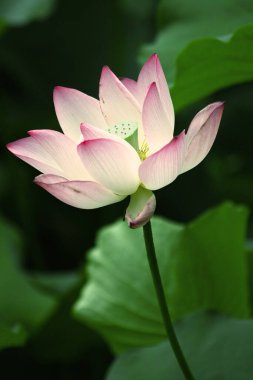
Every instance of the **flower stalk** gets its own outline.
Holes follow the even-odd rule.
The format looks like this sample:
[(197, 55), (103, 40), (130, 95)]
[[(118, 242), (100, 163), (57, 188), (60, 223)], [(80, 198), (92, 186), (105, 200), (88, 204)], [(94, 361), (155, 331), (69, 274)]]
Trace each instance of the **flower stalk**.
[(168, 307), (161, 278), (157, 260), (155, 250), (152, 231), (151, 223), (150, 221), (143, 226), (144, 237), (147, 255), (148, 260), (156, 293), (160, 308), (166, 332), (172, 348), (178, 363), (183, 373), (186, 380), (195, 380), (193, 376), (186, 360), (183, 353), (176, 335), (173, 326)]

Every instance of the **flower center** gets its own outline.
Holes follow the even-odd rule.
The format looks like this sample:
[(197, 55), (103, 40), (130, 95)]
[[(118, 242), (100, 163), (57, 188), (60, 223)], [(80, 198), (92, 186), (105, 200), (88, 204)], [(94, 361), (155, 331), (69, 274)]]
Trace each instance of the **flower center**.
[(134, 134), (134, 132), (138, 130), (138, 123), (134, 122), (130, 122), (126, 121), (128, 122), (122, 122), (115, 125), (107, 129), (108, 132), (116, 136), (120, 137), (124, 139), (127, 139)]
[(108, 131), (108, 132), (123, 139), (129, 143), (137, 152), (142, 161), (146, 159), (149, 151), (149, 148), (147, 142), (143, 142), (141, 147), (139, 149), (138, 138), (138, 124), (139, 123), (135, 122), (124, 121), (114, 125), (106, 130)]
[(138, 143), (138, 123), (134, 122), (130, 122), (128, 121), (126, 122), (122, 122), (115, 125), (107, 129), (108, 132), (125, 140), (126, 140), (137, 152), (139, 148)]
[(149, 148), (147, 142), (144, 141), (142, 144), (141, 148), (138, 151), (139, 156), (143, 162), (147, 157), (147, 155), (149, 151)]

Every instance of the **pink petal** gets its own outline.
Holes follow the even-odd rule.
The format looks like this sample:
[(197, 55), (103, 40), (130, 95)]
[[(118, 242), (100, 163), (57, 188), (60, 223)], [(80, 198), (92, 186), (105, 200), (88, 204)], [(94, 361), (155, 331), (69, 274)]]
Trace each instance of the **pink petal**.
[(107, 139), (118, 142), (123, 145), (129, 148), (129, 143), (117, 136), (104, 130), (97, 128), (88, 124), (81, 124), (80, 128), (83, 136), (83, 142), (89, 140), (103, 139)]
[(121, 138), (109, 133), (108, 131), (97, 128), (91, 125), (82, 123), (80, 127), (83, 137), (84, 141), (89, 140), (101, 139), (102, 138), (109, 139), (120, 142), (124, 144), (128, 144), (122, 139)]
[(48, 130), (34, 130), (29, 132), (30, 136), (34, 138), (49, 155), (54, 158), (58, 165), (61, 169), (64, 176), (69, 179), (81, 180), (85, 180), (92, 179), (88, 172), (85, 168), (77, 152), (77, 145), (69, 138), (65, 135), (56, 131)]
[(173, 182), (180, 173), (182, 166), (184, 158), (185, 150), (185, 135), (184, 130), (179, 136), (174, 138), (171, 142), (162, 148), (162, 149), (148, 157), (141, 165), (139, 171), (140, 178), (142, 182), (146, 188), (152, 190), (156, 190), (165, 186)]
[(136, 100), (133, 96), (117, 77), (116, 77), (108, 67), (104, 67), (101, 74), (100, 85), (100, 100), (101, 108), (108, 125), (111, 126), (124, 121), (134, 122), (141, 123), (141, 112), (138, 104)]
[(140, 101), (140, 97), (138, 85), (136, 81), (128, 78), (123, 78), (121, 81), (128, 90), (134, 97), (139, 103)]
[(7, 145), (7, 149), (12, 153), (38, 170), (44, 173), (63, 174), (59, 166), (54, 159), (54, 158), (49, 155), (41, 146), (36, 140), (31, 137), (27, 137), (10, 143)]
[(170, 125), (167, 114), (164, 110), (164, 108), (161, 102), (156, 83), (153, 82), (150, 86), (146, 97), (144, 102), (142, 115), (143, 121), (143, 126), (145, 138), (149, 148), (149, 152), (153, 153), (161, 149), (165, 145), (171, 141), (173, 137), (173, 130)]
[(141, 70), (138, 79), (138, 85), (139, 91), (141, 95), (142, 104), (145, 98), (151, 83), (155, 82), (165, 111), (168, 115), (171, 130), (175, 129), (174, 128), (174, 110), (167, 83), (163, 70), (158, 57), (155, 53), (150, 58), (144, 65)]
[(140, 163), (140, 159), (137, 153), (129, 144), (125, 144), (109, 139), (98, 139), (94, 140), (85, 141), (78, 146), (78, 151), (85, 166), (95, 180), (102, 184), (112, 191), (118, 194), (125, 195), (134, 193), (138, 188), (140, 181), (138, 175), (138, 170)]
[(49, 130), (34, 130), (29, 132), (30, 137), (19, 140), (8, 145), (8, 149), (17, 156), (37, 169), (44, 173), (62, 175), (69, 179), (87, 180), (92, 178), (91, 177), (83, 165), (77, 152), (77, 146), (72, 140), (60, 132)]
[(71, 138), (77, 142), (81, 141), (80, 140), (80, 124), (82, 122), (91, 124), (103, 129), (107, 128), (107, 125), (102, 114), (100, 107), (99, 101), (79, 91), (74, 89), (57, 86), (55, 87), (53, 96), (55, 108), (58, 120), (64, 133)]
[(216, 137), (224, 108), (224, 104), (221, 102), (217, 102), (212, 104), (211, 104), (203, 109), (195, 116), (190, 125), (186, 137), (187, 151), (184, 163), (182, 170), (182, 173), (189, 170), (193, 168), (201, 162), (206, 156), (210, 150)]
[(121, 201), (124, 197), (114, 194), (110, 191), (101, 185), (95, 182), (89, 181), (69, 181), (65, 178), (59, 176), (51, 175), (41, 175), (35, 178), (34, 182), (46, 190), (55, 197), (65, 203), (78, 208), (85, 209), (91, 209), (100, 207)]

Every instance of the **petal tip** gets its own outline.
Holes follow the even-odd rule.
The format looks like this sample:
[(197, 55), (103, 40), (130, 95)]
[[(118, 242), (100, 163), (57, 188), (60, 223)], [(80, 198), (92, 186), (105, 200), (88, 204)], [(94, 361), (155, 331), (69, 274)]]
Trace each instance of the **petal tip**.
[(36, 136), (37, 135), (38, 135), (40, 130), (31, 130), (27, 131), (27, 134), (32, 137)]
[(157, 91), (157, 85), (155, 81), (153, 81), (150, 85), (148, 91), (148, 93), (151, 89), (152, 90), (156, 89)]
[(7, 145), (6, 143), (6, 148), (13, 154), (17, 156), (18, 156), (19, 152), (17, 151), (20, 149), (18, 149), (20, 145), (20, 141), (23, 139), (19, 139), (21, 140), (17, 140), (9, 143)]
[(225, 105), (225, 101), (219, 101), (213, 104), (217, 105), (216, 106), (215, 109), (220, 108), (222, 108), (223, 109)]
[(56, 85), (53, 90), (54, 92), (57, 91), (55, 92), (60, 91), (62, 91), (68, 88), (63, 86), (57, 85)]
[(155, 81), (154, 81), (148, 86), (146, 95), (144, 99), (144, 105), (145, 103), (149, 98), (151, 95), (151, 97), (156, 95), (157, 92), (158, 96), (159, 97), (157, 85)]
[(106, 65), (102, 67), (101, 74), (101, 78), (106, 74), (108, 74), (106, 73), (112, 74), (112, 72), (110, 68), (108, 68), (110, 67)]
[(46, 176), (43, 174), (41, 174), (37, 176), (32, 180), (33, 183), (39, 186), (42, 186), (44, 183), (43, 178)]
[(13, 153), (14, 147), (13, 148), (14, 144), (15, 143), (11, 142), (5, 145), (7, 150), (8, 150), (12, 153)]
[(38, 178), (40, 176), (36, 177), (31, 181), (34, 183), (34, 184), (40, 187), (43, 187), (44, 186), (44, 182), (42, 181)]
[(65, 88), (61, 86), (58, 86), (58, 85), (54, 87), (53, 90), (53, 101), (56, 107), (56, 101), (57, 103), (58, 99)]
[(218, 106), (223, 112), (225, 105), (225, 101), (221, 101), (220, 103), (219, 101), (219, 106)]
[(150, 61), (154, 60), (155, 61), (159, 59), (158, 56), (159, 55), (155, 52), (150, 56), (151, 57), (147, 60)]
[(80, 123), (80, 127), (81, 133), (85, 132), (86, 128), (87, 128), (86, 123), (82, 123), (84, 122)]
[(64, 87), (57, 85), (53, 88), (53, 95), (54, 95), (58, 93), (64, 89)]
[(59, 96), (60, 96), (65, 93), (71, 90), (70, 88), (62, 86), (57, 85), (57, 87), (56, 85), (53, 89), (53, 100), (55, 101), (58, 95)]
[(219, 117), (220, 120), (221, 118), (224, 110), (225, 104), (225, 102), (223, 101), (218, 101), (220, 102), (216, 102), (210, 105), (213, 108), (209, 116), (209, 118), (211, 118), (215, 116), (215, 115)]
[(40, 185), (40, 181), (35, 177), (32, 181), (34, 184), (39, 185)]

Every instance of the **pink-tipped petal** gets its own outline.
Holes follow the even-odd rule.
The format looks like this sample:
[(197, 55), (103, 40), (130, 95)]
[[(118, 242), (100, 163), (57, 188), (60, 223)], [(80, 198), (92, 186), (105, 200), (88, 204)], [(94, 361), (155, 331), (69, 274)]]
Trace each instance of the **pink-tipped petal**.
[(88, 124), (81, 124), (80, 128), (83, 136), (83, 142), (90, 140), (103, 139), (108, 139), (117, 142), (123, 145), (127, 148), (129, 148), (129, 143), (123, 139), (105, 130), (102, 130)]
[(67, 204), (78, 208), (85, 209), (92, 209), (102, 207), (114, 203), (121, 201), (124, 197), (114, 194), (110, 191), (101, 185), (95, 182), (89, 181), (69, 181), (65, 178), (59, 176), (51, 175), (41, 175), (36, 177), (34, 181), (35, 183), (43, 188), (55, 197), (61, 201)]
[(139, 171), (139, 175), (142, 182), (145, 187), (150, 190), (156, 190), (161, 188), (173, 182), (180, 173), (182, 168), (185, 152), (185, 135), (184, 130), (179, 136), (175, 137), (172, 141), (157, 152), (148, 157), (141, 165)]
[(140, 159), (136, 151), (128, 144), (124, 144), (108, 139), (98, 139), (94, 140), (89, 140), (82, 143), (78, 146), (78, 152), (85, 166), (95, 180), (102, 184), (109, 189), (117, 194), (126, 195), (134, 193), (138, 188), (140, 181), (138, 175), (138, 170), (140, 163)]
[(199, 164), (206, 156), (210, 150), (213, 144), (217, 134), (222, 115), (224, 108), (224, 104), (221, 102), (216, 102), (206, 107), (197, 114), (192, 121), (190, 125), (186, 136), (186, 140), (187, 150), (182, 170), (182, 173), (187, 171), (193, 168)]
[[(70, 180), (88, 180), (92, 179), (90, 175), (84, 166), (77, 152), (77, 147), (75, 142), (71, 139), (65, 135), (59, 132), (51, 130), (32, 130), (34, 131), (29, 131), (29, 135), (40, 145), (40, 149), (43, 149), (57, 164), (60, 169), (61, 169), (62, 175)], [(51, 175), (55, 173), (50, 172)]]
[(140, 123), (141, 119), (141, 112), (138, 103), (134, 97), (122, 83), (112, 72), (108, 67), (104, 67), (101, 74), (100, 85), (100, 92), (99, 90), (101, 108), (108, 125), (111, 126), (124, 121), (135, 122)]
[(121, 81), (128, 90), (134, 97), (138, 102), (139, 104), (140, 100), (140, 97), (138, 85), (136, 81), (132, 79), (127, 78), (123, 78)]
[(7, 145), (7, 149), (12, 153), (41, 172), (46, 173), (50, 173), (60, 175), (62, 174), (62, 170), (52, 156), (48, 152), (44, 150), (41, 146), (34, 138), (30, 137), (26, 137), (10, 143)]
[(144, 65), (141, 70), (138, 79), (138, 87), (141, 98), (142, 103), (143, 103), (150, 85), (154, 82), (156, 83), (159, 94), (165, 111), (168, 115), (169, 123), (170, 121), (170, 127), (173, 132), (174, 126), (174, 122), (175, 118), (174, 114), (174, 110), (167, 83), (163, 70), (158, 57), (155, 53), (149, 59)]
[(70, 138), (59, 132), (51, 130), (33, 130), (28, 132), (31, 137), (24, 138), (9, 144), (7, 147), (11, 152), (23, 160), (43, 173), (61, 175), (69, 179), (86, 180), (92, 179), (90, 175), (85, 168), (77, 152), (77, 146)]
[(142, 116), (144, 133), (146, 141), (149, 147), (149, 151), (151, 154), (161, 149), (165, 145), (171, 141), (173, 137), (173, 129), (171, 128), (167, 113), (165, 111), (158, 92), (157, 86), (154, 81), (150, 86), (146, 97), (144, 102)]
[(108, 131), (97, 128), (91, 125), (82, 123), (80, 127), (83, 138), (83, 141), (90, 140), (100, 139), (102, 138), (109, 139), (120, 142), (123, 144), (127, 144), (124, 140), (117, 136), (109, 133)]
[(100, 104), (98, 100), (83, 93), (79, 91), (74, 89), (57, 86), (55, 87), (53, 96), (56, 114), (61, 127), (64, 133), (78, 143), (80, 140), (80, 125), (82, 122), (91, 124), (103, 129), (108, 128), (100, 108)]

